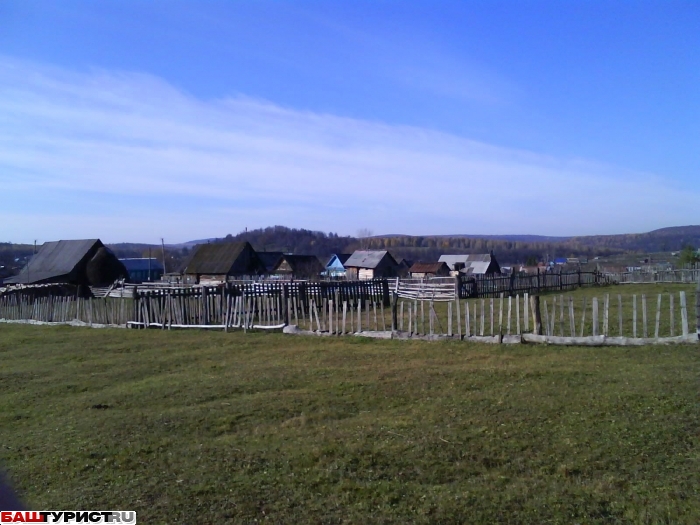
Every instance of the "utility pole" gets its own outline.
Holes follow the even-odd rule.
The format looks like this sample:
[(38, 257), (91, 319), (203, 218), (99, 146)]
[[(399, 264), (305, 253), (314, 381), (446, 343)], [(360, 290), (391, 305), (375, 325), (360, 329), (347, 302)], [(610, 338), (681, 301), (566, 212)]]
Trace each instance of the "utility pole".
[(164, 240), (162, 237), (161, 239), (162, 254), (163, 272), (164, 274), (167, 273), (166, 266), (165, 250), (164, 245)]

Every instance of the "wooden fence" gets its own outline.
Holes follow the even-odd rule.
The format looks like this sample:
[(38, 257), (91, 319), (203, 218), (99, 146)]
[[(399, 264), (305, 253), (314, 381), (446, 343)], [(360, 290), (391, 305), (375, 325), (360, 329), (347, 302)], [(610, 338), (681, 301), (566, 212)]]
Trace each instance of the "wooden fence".
[(133, 309), (131, 298), (86, 298), (70, 295), (4, 294), (0, 296), (0, 318), (9, 321), (33, 321), (45, 323), (78, 323), (120, 326), (125, 326), (131, 317)]
[(700, 281), (700, 269), (681, 269), (679, 270), (659, 270), (651, 272), (643, 271), (616, 273), (607, 273), (603, 274), (607, 280), (615, 284), (659, 283), (691, 283)]
[(442, 278), (417, 279), (400, 279), (396, 280), (394, 287), (398, 297), (406, 299), (442, 301), (451, 301), (457, 298), (460, 288), (461, 279), (446, 277)]
[[(18, 289), (0, 295), (0, 320), (19, 321), (162, 328), (279, 329), (292, 325), (303, 332), (329, 335), (378, 333), (399, 338), (444, 337), (469, 340), (546, 342), (560, 344), (636, 344), (696, 340), (688, 312), (692, 307), (683, 291), (676, 294), (628, 295), (604, 293), (601, 297), (575, 299), (562, 293), (540, 297), (527, 292), (510, 296), (503, 292), (496, 297), (458, 298), (463, 280), (444, 278), (429, 280), (397, 280), (390, 294), (388, 281), (321, 283), (267, 282), (179, 288), (132, 290), (120, 297), (91, 298), (79, 297), (67, 288), (53, 290), (64, 295), (52, 295), (49, 288)], [(539, 280), (540, 289), (553, 286), (568, 286), (567, 281)], [(695, 296), (696, 327), (700, 327), (700, 284)]]
[(273, 282), (238, 285), (229, 283), (223, 286), (180, 289), (152, 290), (134, 293), (133, 319), (127, 323), (132, 327), (185, 328), (205, 328), (280, 329), (289, 324), (300, 326), (312, 331), (337, 333), (357, 326), (358, 331), (370, 330), (372, 320), (374, 330), (386, 330), (389, 301), (388, 283), (384, 281), (366, 281), (357, 283), (318, 283), (289, 283)]
[(513, 274), (509, 276), (494, 275), (476, 276), (466, 276), (462, 278), (459, 294), (459, 298), (485, 298), (498, 297), (502, 294), (509, 296), (527, 293), (531, 295), (546, 292), (571, 290), (579, 287), (611, 284), (612, 280), (599, 272), (587, 272), (577, 271), (575, 272), (544, 272), (531, 275), (525, 275)]
[(606, 294), (599, 298), (575, 300), (563, 294), (544, 297), (524, 295), (448, 301), (398, 299), (394, 325), (398, 333), (406, 337), (427, 336), (443, 336), (464, 339), (497, 338), (493, 343), (514, 336), (511, 342), (531, 341), (558, 344), (645, 344), (699, 340), (695, 330), (700, 329), (700, 289), (696, 294), (696, 327), (691, 328), (688, 310), (692, 311), (684, 291), (675, 294), (658, 294), (650, 298), (644, 294), (627, 296)]

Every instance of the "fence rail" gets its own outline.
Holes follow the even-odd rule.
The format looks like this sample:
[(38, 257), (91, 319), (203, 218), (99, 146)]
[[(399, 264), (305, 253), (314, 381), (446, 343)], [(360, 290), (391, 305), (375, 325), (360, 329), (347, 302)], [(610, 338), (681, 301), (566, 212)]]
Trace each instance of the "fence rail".
[(579, 287), (610, 284), (612, 281), (599, 272), (585, 272), (578, 271), (557, 273), (544, 272), (531, 275), (521, 275), (513, 274), (509, 276), (492, 275), (482, 276), (463, 277), (460, 289), (460, 298), (484, 298), (499, 297), (502, 293), (507, 296), (512, 296), (525, 293), (534, 294), (551, 291), (558, 291), (571, 290)]
[(616, 284), (662, 283), (690, 283), (697, 282), (700, 278), (700, 269), (682, 269), (680, 270), (659, 270), (651, 272), (646, 271), (613, 273), (604, 273), (605, 278)]
[(125, 326), (130, 318), (132, 310), (132, 300), (128, 298), (119, 299), (111, 298), (86, 298), (69, 295), (42, 295), (38, 296), (26, 294), (9, 294), (0, 296), (0, 319), (15, 321), (24, 320), (51, 323), (63, 323), (80, 322), (88, 324), (100, 324), (118, 326)]

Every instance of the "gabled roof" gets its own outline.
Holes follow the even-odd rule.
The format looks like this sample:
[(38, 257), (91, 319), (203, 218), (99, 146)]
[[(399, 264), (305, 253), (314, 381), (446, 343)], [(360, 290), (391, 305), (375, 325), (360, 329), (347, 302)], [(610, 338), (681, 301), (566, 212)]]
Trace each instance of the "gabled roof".
[(351, 256), (353, 254), (345, 254), (341, 253), (339, 254), (334, 254), (330, 257), (325, 266), (327, 267), (331, 265), (334, 261), (335, 260), (339, 260), (340, 264), (344, 266), (346, 262)]
[(459, 271), (462, 273), (467, 274), (486, 274), (489, 268), (490, 262), (484, 262), (479, 261), (475, 262), (471, 262), (468, 266)]
[(455, 263), (461, 263), (468, 267), (470, 263), (477, 262), (491, 262), (491, 254), (458, 254), (456, 255), (443, 255), (439, 257), (438, 262), (444, 262), (448, 265), (451, 270), (455, 270)]
[(365, 268), (372, 269), (376, 268), (387, 255), (391, 258), (391, 263), (394, 265), (398, 265), (389, 252), (384, 250), (380, 251), (374, 251), (356, 250), (346, 261), (344, 265), (346, 267)]
[(248, 249), (252, 252), (258, 262), (257, 256), (248, 242), (237, 242), (235, 243), (222, 243), (202, 244), (197, 246), (195, 252), (187, 264), (183, 273), (188, 274), (193, 274), (224, 275), (228, 274), (242, 253)]
[(281, 252), (256, 252), (259, 258), (265, 266), (268, 272), (272, 271), (278, 263), (284, 254)]
[(441, 271), (447, 272), (449, 269), (445, 262), (416, 262), (410, 267), (409, 272), (412, 273), (437, 273)]
[(273, 270), (273, 272), (279, 271), (279, 267), (286, 261), (291, 269), (292, 273), (318, 274), (323, 270), (323, 266), (316, 256), (312, 255), (300, 255), (288, 254), (282, 256)]
[(163, 271), (163, 267), (161, 263), (157, 258), (123, 258), (119, 259), (128, 271), (148, 271), (150, 267), (150, 271)]
[(69, 275), (90, 252), (97, 243), (99, 248), (104, 246), (99, 239), (86, 239), (84, 240), (63, 240), (44, 243), (39, 250), (17, 276), (6, 279), (5, 283), (31, 283), (43, 281)]

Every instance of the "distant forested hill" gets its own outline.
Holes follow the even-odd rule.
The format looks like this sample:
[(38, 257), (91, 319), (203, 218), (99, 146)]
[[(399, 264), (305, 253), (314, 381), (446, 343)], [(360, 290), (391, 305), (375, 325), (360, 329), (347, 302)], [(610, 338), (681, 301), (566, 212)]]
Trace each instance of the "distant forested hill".
[[(700, 225), (663, 228), (645, 233), (568, 237), (551, 237), (532, 235), (451, 235), (415, 236), (398, 234), (382, 235), (361, 239), (324, 232), (275, 226), (228, 235), (222, 238), (212, 238), (202, 242), (249, 241), (257, 251), (276, 251), (314, 255), (323, 257), (336, 253), (348, 253), (360, 248), (389, 250), (394, 256), (411, 260), (435, 261), (441, 254), (482, 253), (493, 251), (502, 264), (523, 263), (533, 257), (538, 260), (560, 257), (583, 257), (606, 256), (628, 253), (645, 253), (679, 251), (686, 245), (700, 248)], [(15, 274), (22, 268), (33, 251), (33, 246), (0, 242), (0, 278)], [(120, 257), (146, 257), (150, 253), (152, 257), (162, 258), (161, 246), (135, 243), (120, 243), (107, 245)], [(195, 241), (165, 246), (167, 271), (178, 270), (187, 258)]]
[(398, 256), (411, 260), (437, 260), (441, 254), (482, 253), (494, 252), (499, 262), (507, 264), (523, 263), (533, 257), (538, 260), (552, 259), (558, 257), (573, 257), (586, 256), (590, 257), (598, 255), (607, 256), (622, 253), (622, 250), (609, 247), (588, 246), (568, 241), (554, 242), (527, 242), (485, 238), (430, 236), (395, 236), (390, 238), (378, 237), (371, 238), (368, 243), (370, 249), (385, 249)]
[(648, 252), (679, 251), (687, 244), (696, 247), (700, 247), (700, 225), (693, 225), (689, 226), (673, 227), (660, 229), (645, 233), (598, 236), (571, 237), (570, 241), (584, 246), (601, 247), (607, 247), (625, 251)]
[(302, 229), (289, 228), (282, 226), (274, 226), (244, 232), (234, 235), (230, 234), (219, 240), (224, 242), (243, 241), (249, 241), (256, 251), (276, 251), (289, 253), (325, 256), (337, 253), (344, 253), (355, 250), (360, 246), (357, 238), (348, 236), (340, 236), (334, 233), (327, 233)]
[(34, 245), (22, 244), (16, 244), (5, 242), (0, 244), (0, 279), (16, 275), (26, 263), (33, 253), (34, 249)]
[(685, 244), (700, 247), (700, 226), (689, 226), (665, 228), (646, 233), (597, 236), (565, 237), (551, 237), (532, 235), (477, 235), (473, 236), (457, 235), (413, 236), (396, 234), (375, 236), (368, 239), (361, 239), (329, 233), (276, 226), (226, 236), (225, 241), (248, 240), (257, 250), (303, 253), (323, 256), (340, 252), (350, 252), (361, 247), (372, 249), (386, 249), (396, 256), (414, 260), (435, 260), (441, 255), (447, 253), (486, 253), (493, 250), (501, 261), (508, 263), (522, 263), (532, 256), (542, 261), (546, 258), (607, 256), (631, 252), (655, 252), (680, 250)]
[(214, 242), (249, 241), (257, 251), (276, 251), (325, 256), (335, 253), (348, 253), (360, 248), (383, 250), (389, 250), (395, 257), (413, 260), (437, 260), (440, 255), (448, 253), (487, 253), (493, 250), (500, 261), (508, 263), (525, 262), (530, 256), (540, 260), (551, 257), (609, 255), (621, 253), (621, 250), (610, 247), (602, 248), (571, 242), (563, 238), (554, 242), (539, 241), (533, 242), (493, 239), (483, 236), (475, 238), (462, 236), (412, 236), (402, 235), (376, 236), (365, 239), (315, 231), (274, 226), (227, 236)]

